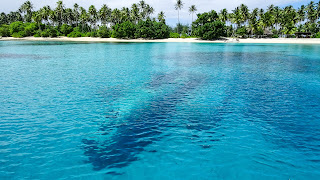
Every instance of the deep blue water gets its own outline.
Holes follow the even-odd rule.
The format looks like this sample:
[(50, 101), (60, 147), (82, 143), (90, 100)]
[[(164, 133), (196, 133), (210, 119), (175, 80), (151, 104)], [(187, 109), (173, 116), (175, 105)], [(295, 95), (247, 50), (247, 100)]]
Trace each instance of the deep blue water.
[(0, 41), (0, 179), (106, 179), (155, 180), (178, 179), (184, 180), (213, 179), (320, 179), (320, 45), (254, 44), (208, 44), (186, 43), (72, 43), (54, 42)]

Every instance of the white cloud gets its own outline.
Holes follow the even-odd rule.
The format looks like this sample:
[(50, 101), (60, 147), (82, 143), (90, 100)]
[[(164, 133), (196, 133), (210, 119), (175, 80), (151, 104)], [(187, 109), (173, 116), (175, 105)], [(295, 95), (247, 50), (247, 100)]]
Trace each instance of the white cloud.
[[(197, 7), (199, 12), (203, 12), (213, 10), (211, 9), (218, 11), (226, 7), (229, 11), (242, 3), (246, 4), (250, 9), (257, 7), (261, 8), (265, 8), (269, 5), (272, 4), (281, 6), (289, 4), (304, 4), (310, 1), (306, 0), (245, 0), (189, 0), (183, 0), (184, 6), (181, 12), (181, 21), (184, 23), (190, 23), (191, 17), (188, 12), (188, 7), (194, 3)], [(78, 3), (81, 6), (88, 8), (92, 4), (96, 6), (96, 8), (100, 8), (102, 4), (106, 4), (112, 8), (120, 8), (124, 6), (128, 7), (132, 5), (131, 4), (140, 2), (137, 0), (96, 0), (92, 1), (84, 0), (63, 0), (64, 4), (68, 7), (72, 7), (74, 3)], [(146, 0), (146, 2), (154, 7), (156, 11), (155, 16), (159, 11), (164, 11), (169, 24), (174, 24), (177, 18), (177, 12), (174, 8), (175, 0)], [(17, 10), (19, 7), (25, 0), (0, 0), (0, 12), (8, 12)], [(35, 7), (37, 9), (45, 5), (49, 5), (54, 8), (57, 0), (31, 0)]]

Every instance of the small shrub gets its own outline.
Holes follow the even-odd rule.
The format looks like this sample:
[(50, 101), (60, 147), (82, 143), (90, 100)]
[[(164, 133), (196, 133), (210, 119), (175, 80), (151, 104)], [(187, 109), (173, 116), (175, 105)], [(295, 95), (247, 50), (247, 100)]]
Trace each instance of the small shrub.
[(98, 35), (96, 31), (92, 31), (91, 34), (90, 38), (91, 37), (98, 37)]
[(153, 23), (149, 18), (145, 21), (141, 20), (137, 23), (136, 27), (135, 38), (152, 39), (154, 39), (155, 35), (155, 30), (153, 26)]
[(85, 37), (91, 37), (91, 32), (87, 32), (85, 35)]
[(170, 38), (180, 38), (180, 34), (176, 33), (172, 33), (171, 31), (170, 35)]
[(103, 38), (109, 38), (110, 36), (110, 30), (105, 26), (101, 26), (97, 32), (97, 36)]
[(55, 29), (53, 28), (48, 29), (46, 30), (49, 35), (49, 37), (57, 37), (57, 35), (58, 31)]
[(26, 35), (24, 31), (19, 31), (21, 32), (16, 32), (12, 34), (12, 37), (17, 38), (22, 38), (26, 36)]
[(60, 31), (62, 35), (66, 36), (73, 31), (73, 28), (70, 26), (66, 24), (64, 24), (60, 27)]
[(247, 31), (245, 27), (240, 27), (242, 28), (238, 28), (236, 31), (236, 34), (243, 37), (244, 36), (247, 34)]
[(25, 28), (23, 22), (19, 21), (16, 22), (14, 22), (9, 25), (9, 30), (11, 35), (15, 34), (13, 33), (18, 33), (18, 32), (26, 30), (23, 28)]
[(134, 38), (134, 34), (136, 30), (136, 26), (131, 22), (129, 21), (127, 21), (120, 24), (117, 24), (112, 27), (113, 28), (112, 35), (113, 37), (118, 38)]
[(314, 35), (314, 38), (320, 38), (320, 32), (318, 32), (318, 33)]
[(63, 36), (63, 34), (61, 32), (57, 31), (57, 36)]
[(69, 37), (75, 38), (78, 37), (82, 37), (83, 36), (82, 33), (81, 33), (77, 31), (74, 31), (70, 33), (66, 36)]
[(226, 37), (231, 37), (233, 34), (234, 29), (233, 28), (231, 24), (230, 26), (226, 26)]
[(87, 32), (85, 35), (85, 37), (98, 37), (97, 34), (97, 32), (93, 31), (91, 32)]
[(275, 34), (274, 35), (273, 33), (272, 38), (279, 38), (279, 35)]
[(188, 38), (190, 36), (185, 33), (181, 35), (181, 38)]
[(38, 26), (34, 23), (27, 23), (25, 27), (25, 30), (26, 36), (30, 36), (34, 35), (38, 28)]
[(50, 29), (47, 29), (43, 31), (40, 33), (41, 37), (57, 37), (57, 30), (53, 28), (48, 28)]
[(32, 36), (36, 37), (41, 37), (40, 34), (37, 33)]
[(111, 30), (111, 38), (116, 38), (115, 35), (116, 33), (113, 32), (113, 30)]
[(155, 33), (154, 38), (157, 39), (162, 39), (169, 38), (170, 34), (170, 31), (169, 26), (166, 25), (165, 22), (159, 22), (153, 21), (153, 26), (155, 30)]
[(9, 26), (7, 25), (2, 25), (0, 28), (0, 36), (5, 37), (9, 37), (10, 35)]
[(42, 36), (40, 37), (49, 37), (49, 33), (46, 31), (42, 31), (40, 35)]
[(254, 34), (259, 35), (263, 35), (264, 33), (264, 31), (262, 27), (258, 27), (258, 28), (254, 30)]

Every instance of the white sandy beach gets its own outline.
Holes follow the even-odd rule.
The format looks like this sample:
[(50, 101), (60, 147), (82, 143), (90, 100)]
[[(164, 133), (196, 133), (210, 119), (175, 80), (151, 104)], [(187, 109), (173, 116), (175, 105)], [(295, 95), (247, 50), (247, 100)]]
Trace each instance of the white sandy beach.
[(213, 40), (215, 41), (202, 40), (195, 38), (185, 38), (187, 39), (178, 38), (160, 39), (156, 40), (134, 39), (126, 39), (104, 38), (97, 38), (85, 37), (75, 38), (61, 37), (53, 38), (31, 37), (20, 38), (6, 37), (2, 37), (0, 40), (5, 41), (12, 41), (16, 40), (25, 41), (61, 41), (82, 42), (175, 42), (196, 43), (270, 43), (297, 44), (320, 44), (320, 39), (315, 38), (311, 39), (303, 38), (300, 39), (296, 38), (288, 38), (258, 39), (254, 39), (250, 38), (246, 39), (238, 39), (238, 42), (237, 40), (232, 38), (228, 38), (224, 40)]

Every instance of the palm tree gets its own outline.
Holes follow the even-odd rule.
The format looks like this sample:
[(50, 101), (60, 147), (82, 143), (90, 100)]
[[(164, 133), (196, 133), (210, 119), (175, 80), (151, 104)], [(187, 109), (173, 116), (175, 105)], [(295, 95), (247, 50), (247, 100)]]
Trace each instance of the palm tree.
[(158, 14), (158, 18), (159, 22), (165, 22), (165, 15), (163, 11), (162, 11)]
[(227, 9), (222, 9), (220, 12), (219, 16), (220, 20), (226, 23), (227, 23), (228, 19), (228, 13)]
[(9, 24), (15, 21), (16, 21), (15, 18), (14, 12), (11, 11), (8, 15), (7, 13), (7, 23)]
[(57, 4), (56, 10), (55, 8), (58, 23), (59, 27), (63, 22), (64, 6), (62, 1), (58, 1)]
[(316, 21), (316, 16), (317, 18), (316, 13), (314, 1), (311, 1), (308, 5), (306, 9), (307, 11), (307, 17), (310, 22), (313, 23)]
[(73, 7), (74, 7), (73, 10), (73, 14), (74, 20), (76, 24), (77, 27), (79, 23), (80, 14), (79, 10), (79, 6), (76, 2)]
[(249, 10), (247, 6), (243, 4), (240, 5), (241, 20), (243, 23), (246, 23), (249, 17)]
[(295, 25), (298, 21), (298, 19), (299, 19), (295, 9), (294, 10), (293, 6), (288, 6), (284, 8), (283, 18), (282, 19), (282, 23), (281, 23), (283, 28), (282, 31), (286, 34), (292, 34), (295, 30), (296, 29)]
[(49, 15), (49, 19), (51, 22), (54, 27), (56, 25), (54, 24), (58, 21), (57, 18), (56, 11), (50, 10)]
[(94, 5), (91, 5), (89, 8), (88, 14), (89, 12), (90, 18), (89, 19), (91, 24), (93, 27), (94, 30), (97, 20), (97, 11)]
[(66, 24), (73, 25), (74, 19), (73, 14), (73, 10), (69, 8), (67, 8), (66, 10), (65, 8), (64, 17), (64, 21)]
[(150, 5), (146, 5), (145, 12), (146, 10), (146, 17), (150, 17), (150, 14), (151, 16), (154, 12), (153, 6), (152, 8)]
[(139, 6), (142, 11), (145, 7), (146, 5), (146, 4), (144, 0), (142, 0), (139, 2)]
[(120, 15), (121, 22), (130, 21), (131, 15), (130, 17), (130, 12), (129, 8), (127, 8), (123, 7), (120, 12), (121, 16)]
[(7, 19), (9, 24), (16, 21), (23, 21), (23, 18), (21, 14), (17, 11), (13, 12), (11, 12), (7, 15)]
[(266, 12), (269, 12), (272, 17), (271, 16), (272, 20), (272, 24), (271, 25), (272, 29), (276, 28), (274, 27), (275, 23), (274, 17), (275, 11), (275, 7), (272, 3), (269, 7), (268, 5), (268, 11)]
[(260, 9), (258, 15), (260, 19), (262, 19), (264, 15), (264, 9)]
[(249, 28), (251, 32), (251, 35), (253, 35), (253, 34), (258, 28), (258, 13), (259, 9), (257, 8), (255, 8), (252, 12), (249, 17)]
[(320, 16), (320, 0), (319, 1), (317, 4), (316, 9), (316, 18), (317, 16), (316, 20), (318, 20)]
[(193, 15), (197, 10), (196, 6), (195, 5), (191, 5), (189, 8), (189, 12), (192, 16), (192, 23), (193, 21)]
[(231, 13), (232, 21), (235, 25), (236, 23), (237, 28), (238, 27), (241, 25), (242, 17), (241, 12), (239, 7), (236, 7), (233, 11), (232, 15)]
[(32, 16), (33, 4), (29, 1), (27, 1), (23, 3), (19, 9), (20, 12), (25, 13), (27, 14), (24, 16), (24, 20), (27, 22), (31, 22), (32, 18)]
[(294, 6), (289, 6), (291, 14), (289, 14), (291, 18), (291, 19), (295, 25), (296, 24), (299, 22), (299, 17), (296, 11), (297, 10), (292, 7)]
[(183, 4), (182, 0), (177, 0), (175, 6), (175, 10), (177, 10), (178, 12), (178, 30), (177, 28), (179, 34), (179, 27), (180, 21), (179, 16), (179, 9), (180, 11), (183, 7), (184, 3)]
[(299, 16), (300, 26), (301, 24), (305, 19), (305, 6), (304, 5), (300, 5), (302, 6), (297, 10), (298, 18)]
[(278, 6), (277, 5), (274, 9), (274, 22), (276, 26), (276, 30), (278, 31), (278, 29), (279, 31), (278, 26), (281, 21), (282, 11), (280, 7)]
[(38, 26), (40, 31), (42, 31), (41, 26), (42, 17), (40, 11), (37, 11), (33, 13), (32, 17), (33, 21), (37, 23)]
[(104, 3), (99, 11), (99, 19), (101, 20), (102, 24), (106, 26), (107, 22), (107, 21), (109, 18), (111, 13), (111, 9), (105, 4)]
[(139, 5), (140, 13), (141, 18), (144, 19), (145, 19), (146, 15), (146, 4), (144, 0), (141, 0), (138, 5)]
[(121, 20), (121, 13), (119, 9), (115, 8), (112, 12), (111, 15), (111, 20), (113, 23), (114, 24), (119, 24)]
[(138, 16), (140, 16), (139, 11), (140, 13), (140, 10), (137, 4), (133, 3), (135, 4), (132, 4), (130, 16), (131, 16), (131, 19), (133, 19), (134, 23), (138, 23), (136, 22), (139, 21), (140, 17)]
[(85, 9), (82, 7), (80, 7), (80, 16), (81, 30), (83, 33), (83, 29), (85, 25), (87, 28), (87, 22), (89, 21), (89, 17), (87, 13), (86, 9)]
[(275, 7), (272, 3), (269, 7), (268, 5), (268, 12), (270, 12), (273, 16), (275, 9)]
[(193, 19), (193, 15), (197, 10), (197, 9), (195, 5), (191, 5), (189, 8), (189, 12), (192, 16), (191, 29), (191, 35), (192, 33), (192, 27)]
[(3, 12), (0, 14), (0, 25), (5, 24), (9, 23), (8, 22), (8, 19), (6, 14)]
[(263, 18), (261, 20), (261, 24), (264, 30), (265, 30), (269, 27), (272, 26), (272, 16), (270, 12), (268, 11), (262, 16)]
[(44, 6), (44, 7), (39, 10), (41, 11), (39, 11), (43, 20), (47, 22), (48, 25), (49, 21), (49, 17), (51, 9), (50, 6)]

